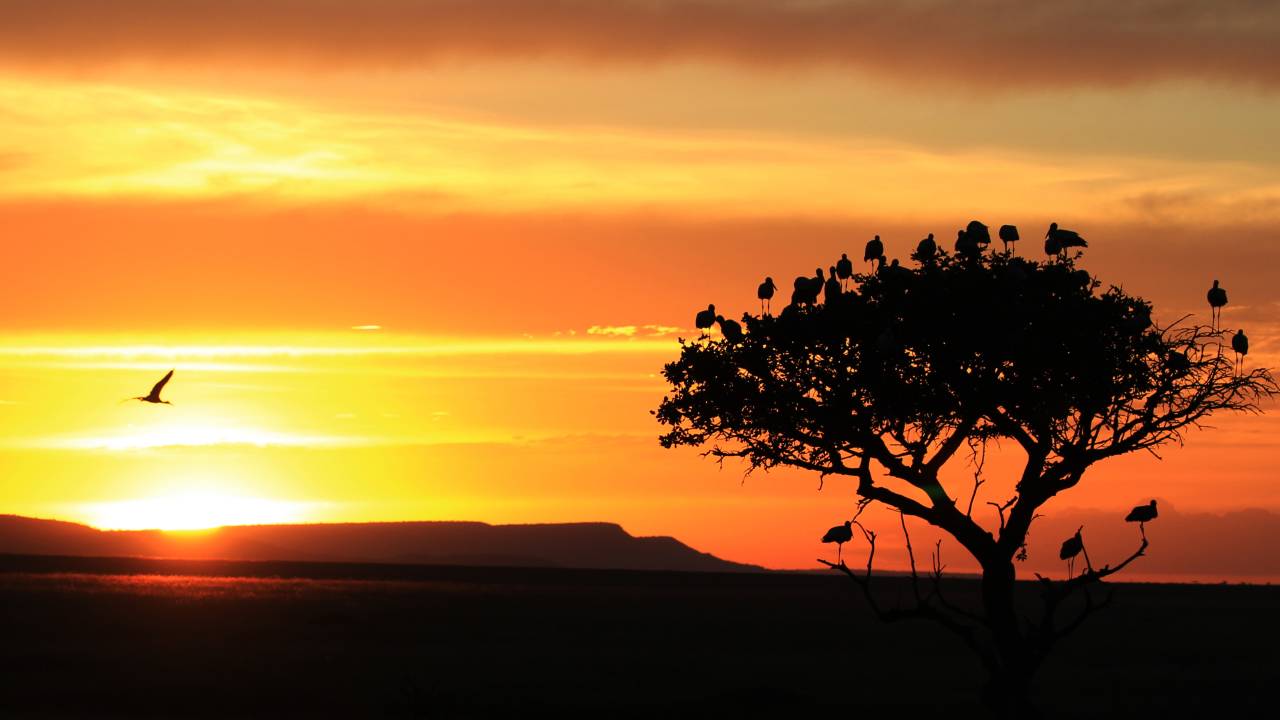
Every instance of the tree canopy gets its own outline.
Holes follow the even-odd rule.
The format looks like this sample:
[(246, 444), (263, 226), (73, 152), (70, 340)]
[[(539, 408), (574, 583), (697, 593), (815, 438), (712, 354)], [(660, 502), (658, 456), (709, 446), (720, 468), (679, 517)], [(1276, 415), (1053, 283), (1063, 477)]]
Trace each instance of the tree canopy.
[[(934, 618), (959, 634), (983, 658), (1010, 714), (1021, 714), (1032, 673), (1055, 640), (1075, 628), (1094, 607), (1092, 596), (1078, 618), (1060, 627), (1053, 617), (1071, 591), (1118, 571), (1147, 549), (1145, 534), (1137, 553), (1115, 567), (1093, 568), (1057, 587), (1044, 578), (1044, 618), (1033, 624), (1014, 611), (1014, 558), (1022, 551), (1037, 510), (1052, 497), (1079, 484), (1089, 466), (1107, 458), (1182, 442), (1185, 434), (1217, 411), (1258, 412), (1262, 402), (1280, 391), (1269, 370), (1239, 368), (1225, 330), (1181, 319), (1161, 326), (1153, 318), (1152, 304), (1117, 287), (1105, 288), (1065, 254), (1041, 263), (1005, 254), (983, 254), (976, 245), (968, 253), (925, 253), (913, 269), (895, 263), (853, 278), (850, 289), (828, 280), (821, 305), (814, 290), (821, 278), (797, 278), (793, 302), (778, 315), (743, 315), (744, 331), (682, 341), (680, 357), (663, 368), (671, 389), (654, 414), (667, 430), (660, 440), (665, 447), (695, 446), (717, 459), (742, 458), (751, 470), (788, 466), (856, 479), (858, 510), (878, 502), (903, 514), (923, 519), (954, 537), (982, 566), (982, 612), (963, 611), (940, 601), (940, 593), (917, 597), (915, 613), (880, 613), (888, 620), (910, 615)], [(961, 450), (998, 440), (1018, 447), (1026, 456), (1012, 500), (999, 504), (999, 528), (989, 530), (972, 517), (978, 487), (946, 488), (939, 472)], [(858, 577), (843, 564), (826, 563), (867, 585), (876, 534), (858, 525), (871, 546), (865, 578)], [(985, 646), (978, 641), (979, 630), (991, 639)]]

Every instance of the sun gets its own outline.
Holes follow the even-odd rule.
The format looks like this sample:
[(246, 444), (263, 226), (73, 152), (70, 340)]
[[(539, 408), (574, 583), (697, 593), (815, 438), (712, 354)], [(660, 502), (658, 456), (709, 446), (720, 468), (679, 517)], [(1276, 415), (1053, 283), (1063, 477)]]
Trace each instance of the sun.
[(306, 503), (206, 492), (184, 493), (128, 500), (98, 503), (86, 506), (85, 511), (89, 524), (102, 530), (136, 530), (151, 529), (175, 531), (209, 529), (224, 526), (305, 522)]

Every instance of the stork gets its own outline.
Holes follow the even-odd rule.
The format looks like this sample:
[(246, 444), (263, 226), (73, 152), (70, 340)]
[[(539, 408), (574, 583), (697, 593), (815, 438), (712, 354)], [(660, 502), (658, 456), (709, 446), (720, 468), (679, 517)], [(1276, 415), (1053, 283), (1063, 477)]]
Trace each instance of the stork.
[(1249, 340), (1241, 328), (1233, 337), (1231, 343), (1232, 347), (1236, 354), (1236, 373), (1238, 374), (1243, 371), (1244, 358), (1248, 354), (1249, 346)]
[(831, 266), (829, 275), (823, 287), (823, 300), (825, 304), (832, 305), (842, 293), (843, 289), (843, 283), (838, 277), (838, 266)]
[(771, 301), (777, 289), (776, 285), (771, 277), (766, 277), (764, 281), (758, 287), (757, 292), (757, 296), (761, 303), (761, 310), (762, 316), (771, 314)]
[(736, 321), (727, 319), (717, 314), (715, 321), (719, 324), (721, 332), (725, 339), (730, 343), (736, 343), (743, 339), (744, 335), (741, 324)]
[(1006, 224), (999, 227), (998, 235), (1004, 246), (1004, 250), (1007, 255), (1011, 252), (1011, 246), (1019, 240), (1019, 234), (1016, 226)]
[(967, 233), (965, 229), (960, 229), (957, 234), (957, 238), (955, 244), (955, 253), (967, 259), (975, 259), (980, 255), (981, 250), (976, 240)]
[(1067, 561), (1068, 565), (1068, 577), (1074, 576), (1074, 564), (1075, 558), (1083, 552), (1085, 552), (1086, 566), (1091, 566), (1087, 554), (1084, 550), (1084, 545), (1082, 537), (1082, 532), (1083, 526), (1081, 526), (1072, 537), (1063, 542), (1061, 547), (1059, 556), (1061, 560)]
[(714, 304), (709, 304), (706, 310), (698, 312), (695, 318), (695, 327), (702, 331), (702, 337), (705, 338), (709, 336), (709, 332), (711, 328), (715, 323), (717, 315)]
[(848, 258), (847, 253), (842, 253), (840, 259), (833, 268), (833, 273), (839, 277), (841, 288), (843, 290), (847, 281), (851, 280), (853, 273), (853, 266), (852, 261)]
[(1211, 307), (1211, 326), (1215, 331), (1219, 330), (1221, 310), (1228, 302), (1227, 294), (1224, 288), (1220, 287), (1219, 280), (1215, 279), (1211, 288), (1207, 293), (1207, 300)]
[(883, 264), (884, 260), (884, 246), (879, 235), (875, 235), (873, 239), (867, 242), (864, 252), (864, 261), (871, 263), (878, 263)]
[(843, 566), (842, 555), (842, 545), (852, 539), (852, 521), (847, 520), (841, 525), (830, 528), (823, 536), (822, 542), (827, 544), (832, 543), (837, 544), (838, 552), (838, 564)]
[(172, 377), (175, 371), (172, 368), (168, 373), (159, 380), (153, 387), (148, 395), (129, 398), (125, 401), (134, 400), (155, 404), (172, 404), (168, 401), (160, 399), (161, 392)]
[(911, 257), (922, 265), (932, 262), (937, 252), (937, 245), (934, 239), (933, 233), (929, 233), (927, 237), (919, 242), (916, 250)]
[(1158, 517), (1157, 505), (1156, 500), (1153, 499), (1146, 505), (1135, 506), (1125, 518), (1125, 522), (1135, 522), (1139, 523), (1140, 531), (1145, 541), (1145, 531), (1144, 527), (1146, 522), (1150, 522)]
[(1074, 247), (1083, 248), (1089, 247), (1087, 243), (1077, 232), (1059, 228), (1056, 222), (1051, 224), (1046, 234), (1045, 251), (1048, 255), (1057, 256), (1061, 259), (1065, 257), (1066, 250)]

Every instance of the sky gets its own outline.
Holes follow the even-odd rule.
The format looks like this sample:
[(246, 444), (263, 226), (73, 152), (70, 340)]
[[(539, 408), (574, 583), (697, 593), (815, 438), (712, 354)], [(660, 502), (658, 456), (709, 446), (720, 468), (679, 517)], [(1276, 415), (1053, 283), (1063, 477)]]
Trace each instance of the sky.
[[(1090, 240), (1083, 266), (1102, 280), (1153, 300), (1159, 320), (1208, 319), (1203, 294), (1215, 278), (1230, 292), (1223, 325), (1248, 329), (1251, 365), (1275, 367), (1280, 351), (1280, 143), (1280, 8), (1269, 2), (928, 0), (887, 3), (798, 0), (439, 1), (195, 0), (185, 3), (0, 0), (0, 512), (72, 520), (106, 528), (199, 527), (223, 523), (466, 520), (497, 522), (614, 521), (636, 535), (667, 534), (728, 559), (785, 568), (810, 567), (829, 551), (816, 538), (849, 515), (853, 488), (794, 471), (752, 474), (657, 444), (662, 365), (675, 357), (698, 309), (713, 301), (727, 316), (757, 310), (753, 289), (765, 274), (786, 280), (858, 251), (876, 233), (903, 259), (926, 232), (946, 234), (971, 219), (1023, 228), (1022, 254), (1037, 255), (1041, 230), (1056, 221)], [(1245, 510), (1280, 523), (1280, 426), (1274, 415), (1217, 418), (1178, 449), (1106, 462), (1045, 511), (1118, 526), (1125, 510), (1154, 496), (1204, 526), (1224, 555), (1258, 556), (1256, 524), (1221, 521)], [(167, 407), (128, 403), (173, 367)], [(1160, 571), (1212, 581), (1213, 570), (1176, 554)], [(991, 501), (1017, 458), (999, 455), (987, 465)], [(885, 563), (902, 566), (901, 543), (886, 532)], [(956, 467), (955, 487), (972, 481), (972, 468)]]

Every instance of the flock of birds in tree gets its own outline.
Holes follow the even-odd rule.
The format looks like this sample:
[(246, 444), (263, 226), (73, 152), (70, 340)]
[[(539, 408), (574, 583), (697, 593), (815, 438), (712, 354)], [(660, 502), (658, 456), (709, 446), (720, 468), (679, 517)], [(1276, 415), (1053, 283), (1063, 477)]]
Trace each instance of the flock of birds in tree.
[[(849, 290), (854, 276), (854, 265), (847, 253), (842, 253), (840, 259), (826, 270), (817, 267), (814, 276), (797, 276), (793, 282), (791, 306), (817, 305), (820, 297), (825, 305)], [(958, 231), (954, 249), (957, 256), (973, 259), (980, 257), (984, 249), (992, 243), (988, 226), (976, 220)], [(1088, 242), (1075, 231), (1060, 228), (1056, 222), (1050, 225), (1045, 235), (1044, 248), (1045, 254), (1057, 259), (1065, 259), (1069, 250), (1088, 248)], [(712, 328), (718, 325), (724, 338), (732, 343), (741, 340), (744, 335), (742, 325), (717, 313), (714, 303), (695, 315), (695, 326), (707, 339)], [(886, 265), (885, 245), (878, 234), (865, 245), (863, 259), (875, 273), (901, 273), (904, 269), (896, 258)], [(1221, 310), (1227, 303), (1227, 293), (1215, 279), (1207, 297), (1211, 310), (1211, 324), (1214, 331), (1220, 331)], [(938, 255), (938, 246), (932, 232), (917, 244), (910, 258), (923, 265), (931, 264)], [(772, 277), (767, 277), (757, 287), (761, 316), (772, 315), (772, 301), (779, 289)], [(1016, 225), (1002, 225), (996, 232), (1006, 254), (1013, 254), (1020, 237)], [(1236, 355), (1236, 372), (1242, 371), (1244, 359), (1249, 349), (1249, 339), (1240, 328), (1232, 337), (1231, 346)]]
[[(1068, 563), (1068, 577), (1074, 577), (1074, 563), (1076, 558), (1083, 553), (1087, 567), (1092, 568), (1082, 535), (1083, 525), (1072, 536), (1062, 543), (1058, 557)], [(843, 524), (832, 527), (822, 536), (822, 542), (827, 544), (836, 543), (838, 552), (837, 565), (843, 565), (842, 554), (842, 544), (852, 541), (852, 520), (847, 520)], [(1158, 517), (1157, 502), (1153, 499), (1149, 503), (1134, 507), (1125, 518), (1126, 522), (1138, 522), (1141, 536), (1145, 542), (1145, 524), (1152, 521)]]

